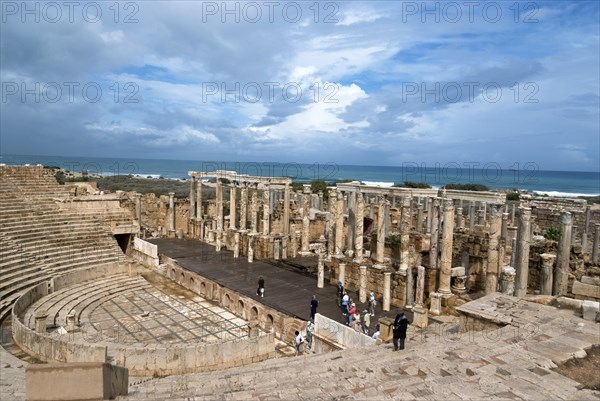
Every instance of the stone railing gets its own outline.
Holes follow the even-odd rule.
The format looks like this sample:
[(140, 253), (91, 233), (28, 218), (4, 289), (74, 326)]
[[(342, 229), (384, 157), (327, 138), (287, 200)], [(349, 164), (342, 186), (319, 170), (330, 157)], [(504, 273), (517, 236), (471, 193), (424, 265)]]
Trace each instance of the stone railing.
[(342, 348), (360, 348), (374, 346), (377, 342), (370, 337), (347, 326), (324, 316), (320, 314), (315, 314), (315, 335), (317, 339), (321, 339), (333, 344), (337, 347)]
[(147, 266), (156, 268), (159, 264), (158, 251), (158, 246), (150, 243), (141, 239), (142, 238), (135, 237), (133, 243), (133, 248), (131, 252), (131, 255), (134, 259)]

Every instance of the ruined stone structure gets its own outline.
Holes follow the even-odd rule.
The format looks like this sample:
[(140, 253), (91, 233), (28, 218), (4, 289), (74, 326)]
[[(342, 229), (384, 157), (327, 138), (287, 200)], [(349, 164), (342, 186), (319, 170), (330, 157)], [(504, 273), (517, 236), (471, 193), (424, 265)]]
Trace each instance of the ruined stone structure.
[[(189, 199), (129, 193), (79, 196), (58, 184), (42, 166), (14, 167), (0, 166), (0, 256), (0, 318), (16, 344), (26, 353), (42, 361), (69, 363), (110, 363), (127, 368), (132, 376), (160, 376), (225, 369), (274, 358), (276, 348), (292, 342), (295, 330), (303, 330), (306, 322), (180, 266), (178, 261), (159, 254), (156, 246), (141, 239), (162, 237), (196, 239), (220, 254), (230, 250), (234, 260), (246, 260), (254, 266), (260, 260), (305, 264), (319, 290), (339, 281), (363, 303), (373, 291), (383, 313), (399, 306), (412, 311), (414, 319), (411, 329), (425, 334), (437, 328), (428, 317), (448, 313), (448, 307), (461, 313), (460, 328), (519, 326), (520, 322), (498, 312), (505, 304), (518, 309), (532, 295), (539, 294), (555, 301), (577, 306), (586, 320), (599, 320), (600, 272), (598, 265), (600, 221), (598, 210), (578, 201), (556, 201), (526, 197), (519, 207), (509, 209), (502, 193), (375, 187), (354, 182), (338, 184), (325, 193), (312, 194), (309, 185), (294, 193), (290, 178), (254, 177), (230, 171), (190, 172)], [(365, 346), (376, 342), (334, 322), (317, 328), (317, 333), (327, 333)], [(472, 294), (484, 295), (496, 309), (491, 312), (468, 306)], [(551, 242), (539, 236), (548, 227), (560, 228), (560, 240)], [(592, 345), (593, 326), (587, 327), (573, 337)], [(486, 355), (495, 356), (492, 343), (483, 341), (478, 346)], [(459, 344), (438, 344), (431, 347), (466, 350)], [(554, 335), (535, 340), (553, 345), (560, 341)], [(544, 345), (532, 346), (527, 351), (544, 355)], [(574, 385), (568, 395), (578, 397), (583, 394)], [(382, 367), (386, 360), (381, 348), (372, 352), (381, 356)], [(149, 399), (147, 393), (134, 393), (134, 398)], [(557, 321), (570, 334), (566, 320)], [(351, 361), (365, 364), (361, 354)], [(280, 367), (279, 362), (268, 361), (266, 366)], [(551, 321), (539, 318), (540, 327)], [(508, 341), (506, 331), (497, 335)], [(538, 369), (527, 364), (528, 373)], [(450, 373), (438, 371), (441, 379)]]

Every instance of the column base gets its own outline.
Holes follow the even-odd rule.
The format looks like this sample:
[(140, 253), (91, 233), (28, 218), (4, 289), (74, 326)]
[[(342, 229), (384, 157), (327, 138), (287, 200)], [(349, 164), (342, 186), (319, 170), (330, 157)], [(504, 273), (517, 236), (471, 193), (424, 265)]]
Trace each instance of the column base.
[(307, 256), (314, 255), (314, 253), (310, 251), (300, 251), (299, 250), (298, 255), (303, 256)]
[(415, 305), (413, 309), (413, 320), (412, 324), (416, 327), (422, 328), (426, 328), (428, 325), (428, 310), (421, 305)]

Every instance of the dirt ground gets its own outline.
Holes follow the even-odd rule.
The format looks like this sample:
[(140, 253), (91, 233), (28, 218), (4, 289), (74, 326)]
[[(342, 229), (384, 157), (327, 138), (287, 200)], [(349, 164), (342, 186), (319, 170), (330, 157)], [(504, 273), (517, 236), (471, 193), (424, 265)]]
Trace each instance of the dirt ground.
[(586, 389), (600, 390), (600, 346), (593, 346), (586, 357), (581, 359), (572, 359), (555, 369), (556, 372), (563, 375), (584, 385)]

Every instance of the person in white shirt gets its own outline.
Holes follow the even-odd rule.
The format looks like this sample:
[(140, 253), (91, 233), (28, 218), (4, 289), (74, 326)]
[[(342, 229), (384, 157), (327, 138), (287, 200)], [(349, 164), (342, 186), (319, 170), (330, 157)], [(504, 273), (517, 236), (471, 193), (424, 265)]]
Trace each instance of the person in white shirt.
[(296, 352), (296, 356), (302, 353), (303, 349), (303, 345), (304, 341), (303, 337), (299, 331), (295, 331), (295, 336), (296, 334), (295, 340)]

